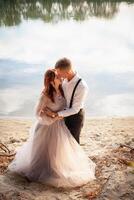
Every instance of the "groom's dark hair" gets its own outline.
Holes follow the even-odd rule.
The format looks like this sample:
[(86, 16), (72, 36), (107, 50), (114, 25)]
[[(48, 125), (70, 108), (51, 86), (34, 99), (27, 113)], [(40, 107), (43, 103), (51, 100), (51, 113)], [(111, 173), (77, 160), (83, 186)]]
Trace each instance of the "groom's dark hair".
[(64, 58), (58, 60), (55, 65), (55, 69), (66, 70), (70, 70), (72, 67), (71, 61), (67, 58), (64, 57)]

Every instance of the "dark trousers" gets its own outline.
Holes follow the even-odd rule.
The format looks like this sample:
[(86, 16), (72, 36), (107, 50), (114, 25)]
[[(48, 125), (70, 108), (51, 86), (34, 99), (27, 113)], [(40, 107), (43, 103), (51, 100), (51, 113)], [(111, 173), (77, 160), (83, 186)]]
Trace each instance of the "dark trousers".
[(67, 126), (70, 131), (72, 135), (76, 140), (79, 144), (80, 142), (80, 133), (84, 123), (84, 114), (85, 116), (84, 111), (85, 110), (81, 109), (80, 110), (77, 114), (69, 116), (64, 118), (66, 126)]

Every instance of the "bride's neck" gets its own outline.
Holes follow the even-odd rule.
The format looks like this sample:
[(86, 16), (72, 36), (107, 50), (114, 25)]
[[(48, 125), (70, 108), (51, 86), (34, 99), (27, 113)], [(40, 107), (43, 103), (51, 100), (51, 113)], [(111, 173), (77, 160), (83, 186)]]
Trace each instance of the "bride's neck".
[(56, 91), (56, 93), (60, 93), (59, 85), (58, 87), (55, 87), (54, 85), (54, 87)]

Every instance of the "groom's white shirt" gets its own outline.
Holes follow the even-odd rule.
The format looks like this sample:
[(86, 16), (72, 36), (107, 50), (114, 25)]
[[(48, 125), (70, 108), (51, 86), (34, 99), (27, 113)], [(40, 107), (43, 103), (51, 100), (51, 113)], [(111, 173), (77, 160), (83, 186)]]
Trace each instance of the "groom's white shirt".
[(77, 87), (74, 95), (72, 107), (70, 109), (69, 107), (72, 94), (74, 88), (77, 82), (80, 78), (78, 74), (77, 74), (73, 77), (74, 78), (69, 81), (66, 78), (63, 82), (62, 85), (66, 101), (67, 104), (65, 109), (61, 111), (58, 112), (58, 116), (65, 117), (78, 113), (80, 109), (84, 107), (84, 102), (87, 95), (88, 89), (88, 87), (85, 81), (82, 79)]

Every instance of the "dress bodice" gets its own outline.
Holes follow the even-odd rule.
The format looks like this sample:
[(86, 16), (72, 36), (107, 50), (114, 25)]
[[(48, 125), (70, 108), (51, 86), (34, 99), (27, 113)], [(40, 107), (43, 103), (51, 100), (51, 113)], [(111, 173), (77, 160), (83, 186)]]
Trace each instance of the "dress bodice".
[[(64, 109), (66, 105), (66, 101), (64, 97), (62, 96), (58, 96), (56, 93), (54, 96), (54, 101), (56, 102), (52, 102), (50, 99), (49, 100), (47, 96), (47, 102), (44, 104), (53, 111), (57, 112), (63, 110)], [(45, 96), (44, 97), (45, 99)]]
[(35, 109), (35, 114), (40, 123), (44, 124), (49, 125), (56, 121), (57, 119), (49, 117), (44, 113), (44, 115), (41, 115), (41, 110), (44, 110), (45, 107), (47, 107), (52, 111), (57, 112), (63, 110), (64, 110), (64, 109), (66, 105), (66, 101), (64, 97), (60, 96), (58, 96), (55, 92), (54, 97), (54, 102), (52, 102), (50, 98), (48, 98), (45, 94), (41, 94), (41, 95)]

